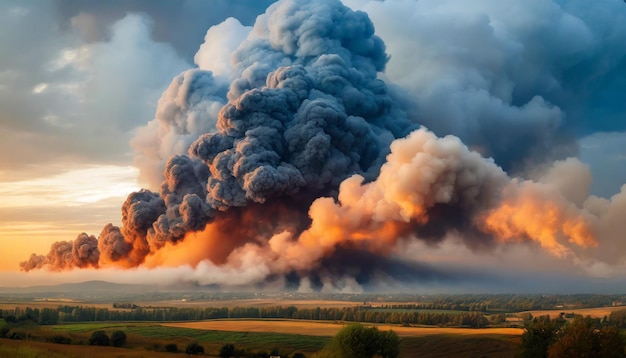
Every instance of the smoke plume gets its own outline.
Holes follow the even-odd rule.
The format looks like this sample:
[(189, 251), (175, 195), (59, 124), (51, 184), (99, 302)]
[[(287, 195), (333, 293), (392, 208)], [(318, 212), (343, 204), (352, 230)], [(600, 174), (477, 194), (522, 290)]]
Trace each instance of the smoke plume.
[[(624, 251), (605, 249), (619, 240), (611, 225), (622, 225), (626, 190), (608, 200), (588, 195), (591, 177), (587, 168), (571, 155), (576, 153), (573, 136), (589, 109), (568, 107), (574, 91), (585, 83), (600, 83), (624, 66), (609, 61), (602, 72), (577, 77), (569, 71), (605, 58), (593, 50), (598, 29), (586, 28), (586, 23), (555, 4), (541, 8), (543, 19), (558, 19), (535, 31), (559, 30), (555, 35), (526, 49), (528, 30), (503, 22), (500, 6), (481, 5), (482, 15), (459, 23), (460, 12), (450, 11), (439, 14), (456, 27), (434, 32), (440, 25), (429, 18), (430, 1), (394, 1), (366, 3), (365, 9), (399, 16), (399, 9), (412, 10), (419, 20), (384, 25), (382, 33), (393, 33), (403, 26), (410, 27), (398, 38), (417, 35), (404, 50), (414, 47), (423, 56), (413, 63), (394, 62), (365, 11), (353, 11), (337, 0), (304, 1), (286, 0), (271, 5), (250, 29), (231, 18), (209, 30), (195, 58), (199, 67), (177, 75), (159, 100), (155, 119), (140, 129), (132, 142), (141, 176), (152, 188), (130, 194), (122, 207), (122, 227), (106, 224), (98, 239), (82, 233), (75, 241), (54, 243), (48, 256), (34, 255), (21, 265), (23, 270), (123, 267), (193, 267), (191, 277), (202, 284), (245, 285), (270, 280), (295, 280), (305, 291), (313, 283), (357, 292), (360, 278), (382, 274), (368, 269), (368, 262), (379, 262), (378, 267), (412, 267), (393, 263), (397, 245), (417, 240), (435, 246), (454, 235), (472, 250), (489, 250), (499, 245), (524, 244), (543, 248), (556, 258), (577, 262), (624, 262)], [(560, 43), (567, 29), (573, 29), (580, 43), (547, 48), (550, 43)], [(549, 64), (546, 75), (527, 76), (535, 61)], [(470, 37), (486, 51), (456, 48)], [(507, 173), (537, 164), (532, 173), (520, 178)], [(552, 67), (562, 60), (568, 65), (558, 71)], [(625, 59), (621, 51), (613, 58)], [(571, 59), (582, 52), (578, 62)]]

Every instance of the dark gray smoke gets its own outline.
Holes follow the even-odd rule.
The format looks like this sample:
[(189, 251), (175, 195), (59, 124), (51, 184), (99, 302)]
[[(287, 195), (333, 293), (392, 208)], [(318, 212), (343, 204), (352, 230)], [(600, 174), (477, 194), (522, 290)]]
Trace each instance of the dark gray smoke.
[(46, 256), (40, 255), (32, 254), (28, 261), (21, 263), (22, 269), (26, 271), (41, 268), (45, 266), (53, 270), (60, 271), (75, 268), (83, 268), (92, 267), (97, 268), (99, 264), (100, 251), (98, 249), (98, 241), (93, 235), (89, 235), (82, 233), (74, 240), (56, 242), (52, 244), (50, 251)]
[[(558, 163), (537, 182), (509, 176), (502, 168), (520, 168), (576, 152), (574, 139), (588, 110), (570, 103), (587, 84), (599, 85), (623, 69), (624, 52), (604, 57), (595, 52), (576, 58), (577, 49), (590, 50), (584, 21), (575, 19), (555, 3), (544, 1), (540, 17), (559, 21), (542, 24), (537, 33), (547, 35), (536, 43), (533, 29), (509, 27), (503, 6), (477, 2), (478, 9), (489, 13), (466, 20), (459, 9), (444, 11), (446, 22), (438, 23), (426, 9), (436, 5), (429, 0), (414, 2), (371, 2), (366, 6), (383, 11), (416, 10), (420, 20), (385, 24), (383, 33), (406, 27), (403, 66), (383, 72), (392, 61), (366, 13), (349, 9), (337, 0), (283, 0), (269, 7), (250, 30), (235, 21), (227, 22), (238, 34), (227, 39), (240, 41), (227, 64), (211, 63), (206, 57), (211, 46), (201, 47), (203, 66), (221, 66), (217, 74), (200, 69), (189, 70), (176, 77), (161, 98), (154, 121), (141, 129), (133, 142), (142, 174), (160, 179), (159, 193), (148, 190), (132, 193), (122, 207), (122, 228), (106, 225), (99, 238), (100, 261), (93, 261), (97, 251), (85, 241), (68, 255), (67, 243), (58, 243), (47, 257), (35, 256), (21, 266), (26, 270), (48, 266), (56, 269), (113, 265), (128, 267), (192, 264), (196, 270), (190, 275), (202, 283), (226, 283), (237, 275), (237, 284), (253, 283), (278, 275), (295, 275), (314, 285), (327, 285), (329, 277), (342, 276), (344, 287), (357, 290), (360, 282), (370, 282), (384, 270), (422, 272), (424, 281), (438, 275), (427, 267), (402, 265), (391, 259), (371, 260), (368, 254), (389, 255), (403, 242), (418, 239), (435, 246), (452, 234), (473, 251), (501, 243), (532, 242), (558, 258), (584, 258), (583, 250), (598, 250), (614, 239), (604, 223), (612, 222), (623, 193), (608, 202), (588, 196), (586, 169), (576, 160)], [(594, 73), (575, 74), (588, 60), (597, 65), (607, 58), (607, 66)], [(550, 33), (570, 29), (583, 40), (582, 44), (562, 43), (568, 32)], [(425, 124), (437, 133), (452, 133), (469, 142), (469, 147), (454, 136), (440, 138), (421, 126)], [(560, 180), (561, 173), (583, 173), (580, 180)], [(381, 78), (390, 77), (395, 85), (390, 89)], [(354, 254), (353, 260), (343, 260), (346, 252)], [(373, 260), (373, 268), (360, 267)], [(582, 93), (581, 101), (594, 95)], [(548, 68), (534, 68), (547, 62)]]
[[(101, 248), (107, 261), (130, 266), (140, 264), (146, 255), (159, 249), (166, 243), (180, 241), (187, 232), (200, 230), (215, 217), (215, 212), (281, 198), (294, 198), (294, 208), (305, 217), (310, 203), (317, 197), (335, 193), (342, 180), (356, 172), (371, 181), (375, 178), (394, 138), (406, 135), (414, 126), (392, 100), (384, 83), (376, 77), (383, 70), (388, 59), (383, 41), (374, 34), (374, 27), (365, 13), (352, 11), (337, 1), (285, 1), (271, 7), (257, 21), (253, 33), (233, 55), (235, 74), (227, 95), (229, 101), (220, 109), (215, 130), (202, 135), (189, 146), (189, 156), (180, 155), (169, 158), (164, 169), (164, 181), (158, 194), (146, 190), (131, 194), (122, 208), (123, 229), (108, 226), (103, 230)], [(164, 158), (158, 152), (161, 146), (169, 146), (165, 153), (179, 151), (193, 136), (209, 130), (214, 103), (220, 103), (221, 85), (207, 71), (191, 70), (174, 80), (160, 102), (157, 112), (159, 141), (136, 139), (137, 147), (145, 150), (143, 155), (158, 167)]]

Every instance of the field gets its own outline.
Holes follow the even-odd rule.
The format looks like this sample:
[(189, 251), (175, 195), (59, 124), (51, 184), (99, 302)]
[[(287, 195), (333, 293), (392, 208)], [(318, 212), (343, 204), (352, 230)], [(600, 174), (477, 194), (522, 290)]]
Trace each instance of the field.
[(163, 347), (169, 343), (174, 343), (183, 348), (192, 341), (198, 341), (210, 352), (217, 353), (223, 344), (231, 343), (254, 350), (264, 350), (268, 351), (274, 348), (279, 347), (289, 352), (298, 351), (312, 353), (320, 350), (331, 341), (329, 337), (310, 335), (276, 333), (271, 330), (260, 332), (205, 330), (182, 327), (172, 327), (159, 324), (141, 323), (80, 323), (54, 326), (51, 328), (56, 332), (67, 334), (74, 337), (81, 337), (86, 341), (88, 333), (98, 330), (103, 330), (109, 334), (115, 330), (124, 330), (128, 335), (128, 346), (140, 346)]
[(589, 316), (593, 318), (603, 318), (604, 316), (608, 316), (614, 311), (622, 310), (626, 309), (626, 306), (617, 306), (613, 307), (586, 308), (578, 309), (567, 309), (567, 308), (552, 310), (540, 310), (521, 312), (519, 313), (531, 313), (533, 317), (537, 317), (541, 316), (548, 315), (552, 318), (556, 318), (562, 313), (573, 313), (578, 315)]
[(0, 357), (23, 358), (83, 358), (87, 357), (92, 358), (108, 358), (112, 357), (119, 358), (145, 358), (149, 357), (160, 358), (172, 358), (172, 353), (149, 351), (145, 349), (133, 349), (109, 347), (99, 347), (95, 350), (93, 346), (81, 345), (63, 345), (43, 342), (31, 341), (26, 342), (6, 339), (0, 339)]
[[(171, 357), (177, 354), (164, 352), (167, 344), (176, 344), (180, 356), (187, 356), (183, 353), (188, 343), (197, 342), (203, 346), (208, 357), (216, 357), (221, 347), (227, 343), (233, 343), (239, 349), (244, 349), (249, 352), (270, 351), (276, 348), (287, 354), (302, 352), (308, 357), (312, 357), (327, 346), (335, 334), (348, 322), (331, 320), (321, 321), (286, 319), (231, 318), (199, 321), (158, 322), (154, 321), (129, 322), (123, 321), (68, 323), (50, 326), (29, 326), (29, 331), (24, 331), (23, 340), (0, 339), (0, 357), (71, 357), (123, 357), (127, 358), (148, 357)], [(437, 327), (433, 326), (362, 323), (367, 326), (375, 326), (380, 330), (392, 330), (401, 337), (400, 347), (401, 357), (429, 357), (433, 358), (454, 357), (512, 357), (518, 354), (523, 329), (510, 327), (484, 328)], [(294, 306), (300, 309), (353, 307), (366, 305), (373, 311), (393, 314), (414, 312), (452, 315), (456, 317), (469, 311), (433, 309), (389, 309), (394, 305), (410, 304), (418, 302), (377, 301), (369, 302), (342, 300), (309, 300), (286, 298), (265, 298), (255, 299), (213, 300), (191, 300), (132, 301), (133, 305), (157, 308), (171, 307), (195, 309), (233, 307), (261, 308)], [(133, 311), (125, 309), (113, 309), (113, 302), (103, 303), (45, 299), (25, 302), (8, 299), (0, 302), (0, 309), (11, 310), (15, 308), (56, 308), (64, 305), (103, 308), (113, 311)], [(508, 324), (521, 325), (520, 314), (528, 312), (535, 317), (546, 315), (556, 317), (563, 313), (571, 313), (600, 318), (609, 315), (612, 311), (626, 309), (622, 306), (582, 309), (565, 308), (552, 310), (540, 310), (512, 313), (506, 317)], [(128, 340), (124, 348), (102, 347), (95, 349), (87, 345), (90, 335), (97, 330), (103, 330), (110, 336), (115, 330), (122, 330), (127, 334)], [(56, 335), (70, 338), (72, 345), (55, 344), (47, 342)], [(0, 327), (9, 325), (0, 317)], [(487, 312), (487, 319), (493, 319)]]
[[(189, 328), (203, 330), (214, 330), (238, 332), (266, 332), (287, 333), (307, 335), (326, 336), (332, 337), (346, 324), (328, 322), (297, 320), (209, 320), (211, 321), (170, 323), (164, 323), (163, 326), (182, 328)], [(517, 328), (486, 328), (482, 329), (460, 328), (418, 327), (408, 327), (385, 325), (375, 325), (380, 330), (392, 330), (402, 337), (417, 337), (433, 335), (469, 335), (473, 336), (480, 335), (495, 335), (518, 336), (522, 334), (524, 330)]]
[[(190, 342), (197, 341), (205, 348), (207, 356), (216, 356), (224, 343), (233, 343), (238, 347), (254, 351), (269, 351), (276, 347), (286, 353), (303, 352), (309, 357), (329, 344), (333, 335), (345, 324), (339, 323), (307, 321), (279, 320), (217, 320), (200, 322), (157, 324), (144, 322), (88, 323), (63, 324), (54, 326), (42, 326), (31, 332), (31, 341), (16, 341), (0, 338), (0, 357), (88, 357), (92, 358), (107, 357), (171, 357), (172, 353), (164, 353), (165, 344), (175, 343), (181, 351)], [(376, 325), (381, 330), (392, 329), (401, 336), (401, 357), (477, 357), (509, 357), (515, 355), (519, 342), (521, 329), (481, 329), (404, 327), (384, 325)], [(94, 349), (85, 345), (91, 333), (97, 330), (103, 330), (109, 335), (116, 330), (122, 330), (128, 334), (128, 341), (124, 348), (116, 348), (110, 347)], [(73, 345), (63, 345), (41, 342), (44, 338), (59, 334), (71, 338)]]
[(60, 306), (79, 306), (77, 305), (89, 306), (99, 308), (105, 308), (112, 309), (112, 303), (85, 303), (80, 301), (70, 300), (63, 300), (55, 299), (53, 300), (45, 300), (23, 301), (0, 301), (0, 308), (5, 310), (9, 309), (11, 310), (17, 308), (23, 309), (28, 307), (41, 309), (44, 308), (51, 308), (55, 309)]

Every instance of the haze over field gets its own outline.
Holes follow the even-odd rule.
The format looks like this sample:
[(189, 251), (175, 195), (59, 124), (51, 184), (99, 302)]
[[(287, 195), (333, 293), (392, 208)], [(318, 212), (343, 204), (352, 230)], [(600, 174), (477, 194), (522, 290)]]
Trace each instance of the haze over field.
[(259, 2), (232, 1), (130, 2), (64, 1), (36, 3), (3, 0), (0, 9), (0, 100), (1, 152), (0, 248), (3, 262), (0, 286), (99, 279), (127, 283), (171, 283), (183, 281), (234, 289), (245, 287), (349, 292), (416, 289), (482, 291), (620, 292), (626, 263), (626, 151), (626, 4), (617, 0), (446, 1), (432, 0), (341, 1), (336, 0)]

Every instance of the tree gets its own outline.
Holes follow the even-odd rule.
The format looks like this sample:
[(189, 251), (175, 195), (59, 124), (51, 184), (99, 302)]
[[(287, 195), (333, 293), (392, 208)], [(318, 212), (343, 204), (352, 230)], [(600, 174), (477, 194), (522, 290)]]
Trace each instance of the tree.
[(557, 341), (548, 349), (548, 357), (553, 358), (579, 357), (584, 358), (618, 358), (624, 356), (624, 342), (616, 326), (610, 326), (600, 327), (600, 322), (588, 316), (584, 318), (578, 317), (565, 326), (561, 335)]
[(219, 355), (220, 357), (225, 358), (233, 357), (235, 354), (235, 346), (232, 344), (226, 344), (221, 347)]
[(100, 330), (93, 332), (90, 338), (89, 339), (89, 345), (105, 346), (109, 346), (110, 342), (109, 338), (103, 330)]
[(333, 340), (330, 350), (325, 353), (331, 356), (336, 356), (344, 358), (370, 358), (376, 355), (386, 358), (397, 358), (399, 355), (399, 344), (400, 340), (396, 333), (392, 331), (387, 331), (379, 332), (377, 328), (373, 327), (368, 328), (358, 323), (354, 323), (345, 327), (337, 333)]
[(40, 313), (39, 318), (39, 323), (43, 325), (55, 325), (58, 323), (58, 319), (59, 315), (57, 310), (55, 309), (47, 308), (43, 308)]
[(361, 324), (357, 323), (353, 323), (348, 325), (339, 331), (333, 340), (334, 349), (342, 358), (370, 358), (374, 356), (378, 350), (378, 331), (375, 327), (367, 328)]
[(548, 347), (556, 341), (558, 332), (561, 326), (561, 322), (556, 320), (551, 320), (549, 316), (541, 316), (530, 321), (525, 324), (525, 331), (522, 336), (521, 351), (521, 356), (529, 358), (543, 358), (547, 357)]
[(399, 346), (400, 340), (397, 334), (391, 330), (389, 331), (385, 331), (379, 332), (378, 341), (378, 354), (383, 358), (395, 358), (399, 357)]
[(111, 339), (111, 345), (115, 346), (116, 347), (120, 347), (126, 343), (127, 337), (124, 331), (119, 330), (112, 332)]
[(204, 347), (200, 345), (196, 342), (192, 342), (187, 345), (186, 350), (185, 349), (186, 354), (203, 354), (205, 350), (204, 351)]

